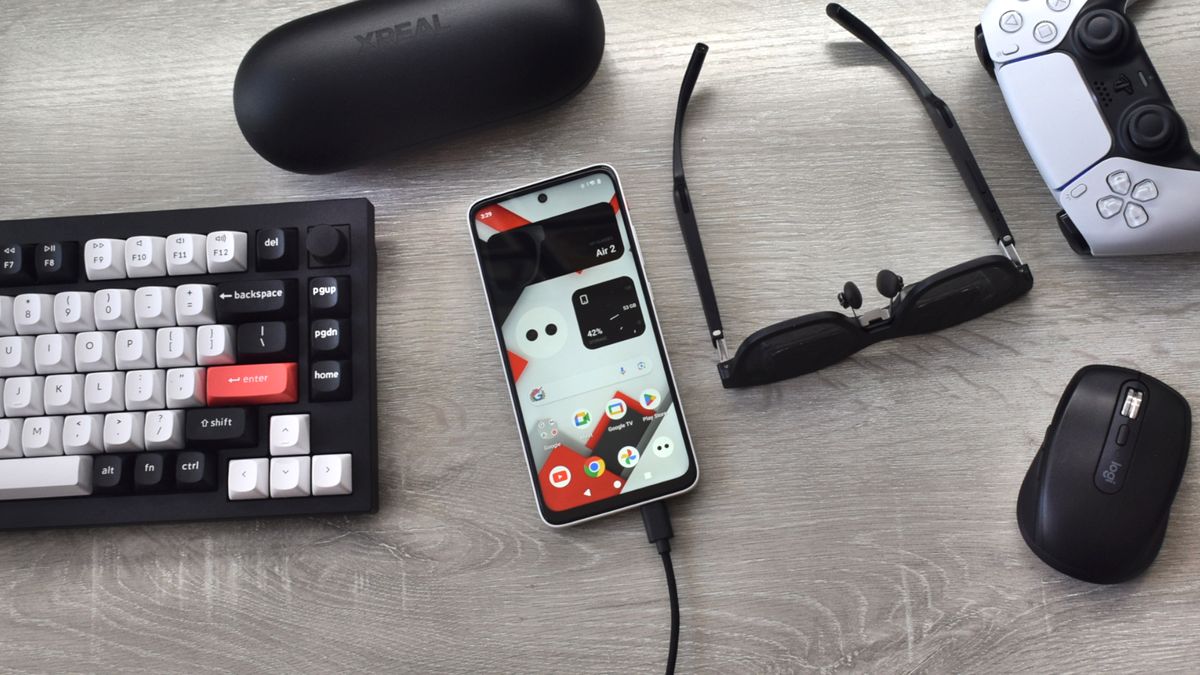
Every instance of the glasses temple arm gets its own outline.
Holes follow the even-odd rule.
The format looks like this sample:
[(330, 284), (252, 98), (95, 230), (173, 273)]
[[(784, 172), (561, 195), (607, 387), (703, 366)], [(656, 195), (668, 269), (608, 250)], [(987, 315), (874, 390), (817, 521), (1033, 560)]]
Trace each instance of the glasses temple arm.
[(969, 145), (948, 105), (933, 93), (927, 85), (899, 55), (873, 30), (853, 14), (835, 2), (827, 5), (827, 14), (842, 27), (880, 54), (900, 72), (920, 98), (942, 141), (997, 243), (1007, 252), (1016, 242), (1000, 208), (993, 195)]
[(682, 137), (687, 108), (709, 48), (701, 43), (696, 45), (680, 91), (674, 134), (674, 198), (678, 220), (701, 300), (713, 344), (719, 351), (721, 361), (727, 360), (727, 349), (717, 300), (685, 176), (682, 155)]

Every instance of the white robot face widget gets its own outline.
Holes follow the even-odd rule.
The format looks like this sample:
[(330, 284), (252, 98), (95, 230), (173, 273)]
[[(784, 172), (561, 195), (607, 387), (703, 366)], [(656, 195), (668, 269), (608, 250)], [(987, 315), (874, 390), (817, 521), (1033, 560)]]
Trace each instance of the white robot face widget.
[(561, 351), (566, 344), (569, 327), (560, 313), (548, 307), (533, 308), (522, 316), (516, 325), (517, 352), (531, 359), (547, 359)]

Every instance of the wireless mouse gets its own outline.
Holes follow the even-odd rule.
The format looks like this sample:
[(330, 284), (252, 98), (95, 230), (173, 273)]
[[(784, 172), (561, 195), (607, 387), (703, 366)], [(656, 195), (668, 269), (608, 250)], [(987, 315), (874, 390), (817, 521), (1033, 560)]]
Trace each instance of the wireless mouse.
[(1020, 531), (1033, 553), (1060, 572), (1085, 581), (1102, 584), (1120, 583), (1141, 574), (1153, 562), (1164, 540), (1170, 510), (1184, 471), (1191, 440), (1191, 414), (1189, 404), (1179, 393), (1157, 379), (1135, 371), (1111, 366), (1088, 366), (1077, 373), (1064, 393), (1043, 443), (1024, 480), (1018, 499), (1017, 514)]

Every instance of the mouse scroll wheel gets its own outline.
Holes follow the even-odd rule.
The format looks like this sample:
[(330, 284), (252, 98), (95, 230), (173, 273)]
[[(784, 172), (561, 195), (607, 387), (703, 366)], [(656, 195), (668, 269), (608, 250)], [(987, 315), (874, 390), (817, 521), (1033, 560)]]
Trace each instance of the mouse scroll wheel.
[(1122, 416), (1126, 417), (1132, 420), (1136, 420), (1140, 413), (1144, 399), (1144, 393), (1135, 389), (1130, 389), (1127, 393), (1121, 411)]

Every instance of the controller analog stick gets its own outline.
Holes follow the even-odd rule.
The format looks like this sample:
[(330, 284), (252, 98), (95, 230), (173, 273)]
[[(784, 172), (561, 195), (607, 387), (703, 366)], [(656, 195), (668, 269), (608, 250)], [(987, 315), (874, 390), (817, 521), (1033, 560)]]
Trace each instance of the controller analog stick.
[(1126, 123), (1126, 130), (1129, 137), (1135, 147), (1146, 152), (1157, 152), (1167, 149), (1175, 139), (1178, 126), (1173, 111), (1161, 105), (1153, 104), (1148, 104), (1135, 109), (1129, 116)]
[(1089, 52), (1098, 55), (1108, 55), (1114, 53), (1124, 45), (1128, 32), (1128, 21), (1120, 14), (1111, 10), (1097, 10), (1088, 14), (1080, 21), (1077, 34), (1080, 42)]

